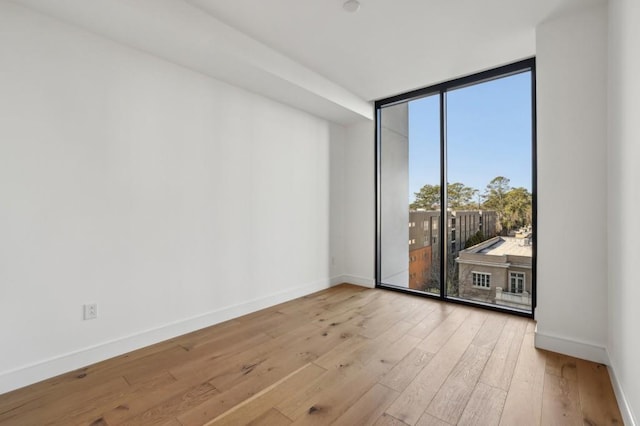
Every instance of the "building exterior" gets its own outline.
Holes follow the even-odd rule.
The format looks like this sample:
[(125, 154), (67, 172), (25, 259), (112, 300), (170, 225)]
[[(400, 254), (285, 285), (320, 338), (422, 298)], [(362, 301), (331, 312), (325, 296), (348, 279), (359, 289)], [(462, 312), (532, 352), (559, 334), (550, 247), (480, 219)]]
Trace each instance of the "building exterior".
[(431, 275), (434, 271), (432, 267), (439, 257), (438, 252), (440, 234), (439, 233), (440, 211), (430, 211), (418, 210), (409, 212), (409, 288), (419, 290), (425, 290), (431, 279)]
[(497, 236), (481, 243), (460, 251), (456, 261), (458, 267), (459, 295), (462, 298), (527, 310), (531, 310), (532, 264), (532, 255), (533, 249), (530, 230), (517, 233), (515, 237), (507, 237)]
[[(438, 287), (439, 277), (439, 270), (440, 210), (416, 210), (409, 212), (409, 288), (426, 291), (430, 287)], [(479, 210), (449, 210), (447, 216), (447, 231), (449, 239), (449, 250), (455, 257), (459, 251), (465, 248), (466, 241), (480, 231), (487, 237), (496, 235), (497, 215), (495, 211)]]
[(450, 210), (448, 217), (448, 227), (449, 235), (450, 253), (457, 254), (460, 250), (465, 249), (466, 241), (478, 232), (482, 232), (485, 237), (492, 237), (497, 235), (497, 214), (495, 211), (481, 210)]

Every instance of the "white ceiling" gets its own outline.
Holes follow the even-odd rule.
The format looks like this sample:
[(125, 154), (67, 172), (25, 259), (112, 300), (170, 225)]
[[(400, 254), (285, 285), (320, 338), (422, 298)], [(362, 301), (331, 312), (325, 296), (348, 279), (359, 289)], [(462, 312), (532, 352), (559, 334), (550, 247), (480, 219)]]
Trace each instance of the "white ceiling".
[(342, 8), (342, 0), (185, 0), (200, 7), (228, 24), (325, 76), (366, 100), (374, 100), (472, 72), (535, 55), (535, 27), (542, 21), (570, 9), (594, 2), (589, 0), (361, 0), (361, 9), (355, 13), (347, 13)]
[(360, 0), (362, 6), (357, 13), (347, 13), (342, 8), (343, 0), (12, 0), (17, 3), (162, 58), (339, 123), (348, 123), (373, 117), (370, 101), (535, 55), (535, 28), (542, 21), (601, 0)]

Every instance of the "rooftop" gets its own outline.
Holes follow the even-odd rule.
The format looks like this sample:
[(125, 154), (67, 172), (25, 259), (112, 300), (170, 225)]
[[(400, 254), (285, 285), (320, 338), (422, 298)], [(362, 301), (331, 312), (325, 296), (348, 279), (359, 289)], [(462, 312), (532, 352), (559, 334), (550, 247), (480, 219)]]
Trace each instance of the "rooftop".
[(465, 252), (500, 256), (505, 255), (511, 255), (532, 257), (532, 244), (526, 244), (526, 240), (522, 238), (508, 237), (496, 237), (489, 240), (471, 247), (465, 250)]

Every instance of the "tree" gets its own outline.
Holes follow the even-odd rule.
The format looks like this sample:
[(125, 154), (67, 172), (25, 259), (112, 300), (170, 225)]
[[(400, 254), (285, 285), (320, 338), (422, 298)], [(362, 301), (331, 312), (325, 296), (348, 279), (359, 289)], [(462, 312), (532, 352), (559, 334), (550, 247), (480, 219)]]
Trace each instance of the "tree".
[(531, 224), (532, 218), (532, 196), (525, 187), (512, 188), (506, 195), (505, 200), (505, 210), (504, 221), (507, 228), (511, 229), (523, 227)]
[(410, 206), (411, 209), (417, 209), (419, 208), (427, 210), (432, 210), (438, 208), (440, 203), (440, 185), (434, 185), (426, 184), (421, 188), (419, 192), (414, 193), (415, 195), (415, 200)]
[(497, 211), (498, 221), (503, 234), (507, 234), (510, 230), (530, 225), (532, 220), (532, 196), (527, 189), (522, 187), (513, 188), (509, 187), (510, 179), (501, 176), (497, 176), (487, 185), (485, 193), (485, 201), (483, 204), (483, 208)]
[(485, 200), (483, 206), (483, 208), (496, 211), (499, 223), (501, 227), (507, 230), (504, 223), (506, 200), (506, 195), (511, 189), (509, 185), (510, 181), (508, 178), (502, 176), (498, 176), (493, 179), (490, 182), (486, 187), (485, 194)]
[(479, 230), (467, 240), (464, 247), (467, 248), (471, 247), (475, 245), (479, 244), (487, 239), (483, 233), (483, 232)]
[(468, 187), (463, 184), (458, 182), (452, 184), (448, 184), (448, 200), (449, 208), (456, 209), (461, 209), (469, 207), (472, 203), (473, 197), (479, 191), (473, 188)]
[[(454, 183), (449, 183), (447, 187), (448, 195), (449, 208), (456, 209), (466, 208), (473, 205), (472, 199), (478, 191), (459, 182)], [(421, 209), (430, 210), (439, 209), (440, 203), (440, 185), (433, 185), (427, 184), (422, 187), (419, 192), (415, 192), (415, 201), (409, 205), (411, 209)]]

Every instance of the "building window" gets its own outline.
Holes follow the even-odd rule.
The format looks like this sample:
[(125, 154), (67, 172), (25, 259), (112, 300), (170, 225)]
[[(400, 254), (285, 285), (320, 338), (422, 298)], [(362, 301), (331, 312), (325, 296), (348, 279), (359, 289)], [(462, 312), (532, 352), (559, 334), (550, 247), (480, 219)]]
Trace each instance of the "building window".
[(525, 273), (515, 272), (510, 272), (509, 277), (510, 275), (509, 286), (509, 292), (514, 293), (521, 293), (524, 291), (525, 277)]
[(472, 272), (472, 278), (473, 286), (488, 289), (490, 288), (490, 279), (491, 275), (490, 273), (486, 273)]

